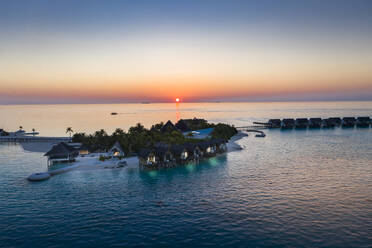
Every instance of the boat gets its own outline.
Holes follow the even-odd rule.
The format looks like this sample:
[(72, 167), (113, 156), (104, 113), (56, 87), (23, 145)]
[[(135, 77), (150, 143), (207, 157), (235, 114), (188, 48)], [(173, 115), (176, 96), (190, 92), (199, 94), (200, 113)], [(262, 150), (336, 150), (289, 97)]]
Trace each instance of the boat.
[(34, 173), (30, 175), (27, 179), (30, 181), (41, 181), (49, 179), (52, 176), (48, 173), (44, 172), (42, 173)]

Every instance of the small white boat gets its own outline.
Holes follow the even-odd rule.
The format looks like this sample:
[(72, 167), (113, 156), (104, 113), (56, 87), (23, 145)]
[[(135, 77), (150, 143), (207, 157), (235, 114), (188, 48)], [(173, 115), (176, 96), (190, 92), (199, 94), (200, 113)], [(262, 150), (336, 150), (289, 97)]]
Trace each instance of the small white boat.
[(44, 172), (45, 173), (34, 173), (30, 175), (27, 179), (30, 181), (41, 181), (49, 179), (52, 176), (48, 173)]

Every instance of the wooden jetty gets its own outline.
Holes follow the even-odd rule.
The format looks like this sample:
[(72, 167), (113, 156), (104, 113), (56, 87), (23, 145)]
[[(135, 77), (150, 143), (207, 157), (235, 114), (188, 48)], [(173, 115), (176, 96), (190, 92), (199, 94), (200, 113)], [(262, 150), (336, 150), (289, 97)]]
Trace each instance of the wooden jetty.
[(0, 142), (11, 142), (15, 143), (26, 142), (51, 142), (55, 143), (64, 142), (70, 142), (71, 140), (71, 138), (67, 137), (48, 137), (30, 136), (0, 136)]

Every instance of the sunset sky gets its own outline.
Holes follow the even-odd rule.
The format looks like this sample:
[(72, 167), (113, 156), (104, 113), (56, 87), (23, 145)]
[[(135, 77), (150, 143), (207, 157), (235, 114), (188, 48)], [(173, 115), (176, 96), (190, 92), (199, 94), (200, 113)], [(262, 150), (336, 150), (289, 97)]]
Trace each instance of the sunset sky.
[(1, 1), (0, 14), (0, 104), (23, 103), (98, 103), (151, 101), (156, 102), (169, 102), (178, 97), (183, 101), (275, 101), (298, 100), (372, 100), (372, 1), (304, 1), (300, 0), (286, 1), (221, 1), (215, 0), (155, 1), (16, 1)]

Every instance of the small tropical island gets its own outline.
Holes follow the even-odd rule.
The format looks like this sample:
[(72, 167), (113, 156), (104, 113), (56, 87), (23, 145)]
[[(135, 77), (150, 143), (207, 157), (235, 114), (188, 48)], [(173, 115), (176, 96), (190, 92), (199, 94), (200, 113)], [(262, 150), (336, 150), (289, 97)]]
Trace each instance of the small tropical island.
[[(92, 134), (80, 133), (75, 133), (71, 138), (71, 142), (62, 142), (52, 147), (45, 155), (48, 159), (48, 166), (59, 163), (71, 163), (71, 167), (83, 165), (94, 165), (99, 164), (104, 165), (104, 168), (115, 168), (127, 166), (127, 162), (133, 163), (137, 163), (140, 169), (156, 169), (169, 168), (190, 163), (198, 163), (201, 159), (212, 157), (227, 151), (227, 143), (232, 137), (238, 133), (237, 129), (232, 125), (220, 123), (216, 124), (207, 122), (207, 120), (194, 118), (192, 119), (182, 119), (174, 124), (170, 121), (158, 123), (153, 125), (147, 130), (140, 122), (135, 126), (129, 128), (127, 132), (122, 129), (118, 128), (110, 135), (106, 133), (103, 129)], [(68, 128), (68, 132), (72, 134), (72, 129)], [(51, 171), (49, 173), (55, 173)]]

